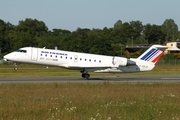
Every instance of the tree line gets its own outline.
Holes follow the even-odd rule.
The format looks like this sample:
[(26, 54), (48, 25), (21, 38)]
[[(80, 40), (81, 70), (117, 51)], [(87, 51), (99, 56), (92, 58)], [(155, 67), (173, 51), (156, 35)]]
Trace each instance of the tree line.
[[(24, 20), (20, 20), (18, 25), (14, 25), (8, 22), (6, 22), (0, 19), (0, 43), (1, 57), (7, 53), (14, 51), (22, 47), (28, 46), (37, 47), (43, 47), (50, 48), (54, 49), (55, 46), (62, 50), (68, 50), (73, 51), (90, 53), (108, 55), (113, 55), (117, 56), (126, 55), (123, 50), (124, 50), (126, 45), (141, 44), (162, 44), (168, 41), (172, 41), (179, 40), (180, 36), (180, 31), (178, 31), (178, 27), (176, 23), (175, 23), (173, 19), (166, 19), (162, 25), (149, 24), (143, 25), (141, 21), (137, 21), (125, 22), (124, 23), (120, 20), (117, 21), (112, 28), (105, 27), (102, 29), (98, 29), (78, 28), (74, 31), (72, 31), (61, 29), (55, 29), (49, 30), (45, 23), (36, 19), (27, 18)], [(132, 53), (134, 54), (129, 56), (137, 57), (141, 53)]]

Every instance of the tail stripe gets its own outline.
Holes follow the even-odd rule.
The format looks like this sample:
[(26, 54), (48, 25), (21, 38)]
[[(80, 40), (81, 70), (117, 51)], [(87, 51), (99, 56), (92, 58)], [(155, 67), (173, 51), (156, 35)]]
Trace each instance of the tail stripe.
[(160, 58), (163, 54), (162, 50), (159, 55), (154, 59), (151, 61), (154, 63), (156, 63)]
[(149, 50), (149, 52), (148, 52), (143, 56), (139, 59), (143, 60), (147, 60), (149, 56), (152, 56), (157, 49), (151, 48), (153, 49)]
[(140, 56), (137, 58), (137, 59), (148, 62), (155, 64), (160, 58), (163, 54), (166, 48), (167, 50), (167, 47), (165, 46), (158, 45), (154, 45), (152, 46), (147, 50)]
[(158, 48), (156, 51), (155, 49), (155, 53), (154, 51), (148, 59), (145, 60), (149, 61), (153, 59), (153, 57), (158, 55), (159, 51)]
[(156, 49), (155, 49), (143, 60), (148, 61), (154, 56), (157, 54), (158, 54), (159, 51)]
[(151, 49), (148, 53), (141, 57), (140, 59), (143, 60), (150, 54), (155, 50), (153, 49)]
[(158, 56), (160, 51), (159, 51), (151, 57), (152, 58), (147, 61), (149, 61), (153, 62), (151, 61)]
[(163, 54), (163, 52), (158, 49), (152, 48), (152, 49), (148, 51), (145, 55), (140, 58), (142, 60), (146, 61), (150, 61), (154, 63), (156, 63)]

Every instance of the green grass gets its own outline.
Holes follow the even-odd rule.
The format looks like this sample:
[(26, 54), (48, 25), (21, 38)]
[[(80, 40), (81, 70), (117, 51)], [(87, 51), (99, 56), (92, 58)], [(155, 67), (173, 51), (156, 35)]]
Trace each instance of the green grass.
[(47, 66), (43, 66), (33, 65), (20, 64), (19, 66), (18, 64), (18, 70), (14, 70), (14, 69), (13, 65), (1, 65), (0, 68), (0, 77), (6, 77), (23, 76), (62, 76), (77, 75), (77, 74), (80, 75), (80, 72), (76, 70), (69, 70), (57, 67), (48, 67), (47, 69)]
[(41, 83), (35, 84), (0, 84), (0, 118), (2, 119), (33, 120), (31, 119), (40, 120), (55, 120), (59, 119), (66, 120), (139, 120), (176, 120), (180, 119), (180, 88), (179, 84), (161, 84), (163, 83), (143, 84), (139, 83), (135, 84), (130, 84), (126, 83), (120, 84), (113, 84), (106, 82), (100, 84), (86, 83), (85, 84), (81, 83), (77, 84), (76, 83), (58, 84), (60, 83), (46, 84)]
[[(64, 68), (54, 67), (49, 66), (47, 70), (46, 66), (30, 65), (25, 64), (21, 64), (17, 66), (19, 69), (17, 71), (12, 68), (14, 68), (13, 65), (0, 65), (0, 77), (7, 77), (24, 76), (81, 76), (81, 75), (80, 71), (76, 70), (62, 69)], [(131, 75), (145, 75), (162, 74), (167, 74), (165, 75), (172, 74), (179, 74), (180, 72), (180, 66), (172, 65), (174, 66), (166, 65), (157, 65), (159, 66), (155, 66), (155, 68), (151, 71), (146, 72), (128, 73), (119, 73), (115, 74), (109, 73), (96, 73), (90, 72), (91, 76), (111, 76), (116, 75), (114, 76)]]
[[(104, 81), (98, 84), (88, 83), (55, 83), (39, 83), (35, 84), (31, 83), (25, 84), (21, 83), (15, 84), (0, 84), (0, 119), (5, 120), (59, 120), (127, 120), (180, 120), (180, 83), (132, 83), (119, 83), (115, 84)], [(47, 70), (45, 66), (28, 65), (22, 64), (19, 67), (18, 71), (14, 71), (12, 65), (0, 65), (0, 77), (31, 76), (59, 76), (80, 75), (79, 71), (69, 70), (64, 69), (55, 67), (50, 67)], [(115, 74), (116, 75), (127, 75), (170, 74), (179, 74), (180, 66), (156, 66), (154, 70), (147, 72), (120, 74)], [(100, 73), (91, 73), (91, 75), (101, 75), (106, 76), (110, 75), (113, 76), (114, 74)]]

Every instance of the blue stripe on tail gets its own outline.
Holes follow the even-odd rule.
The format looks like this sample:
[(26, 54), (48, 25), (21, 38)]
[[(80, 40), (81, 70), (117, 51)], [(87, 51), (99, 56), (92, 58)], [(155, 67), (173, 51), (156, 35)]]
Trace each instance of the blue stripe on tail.
[(144, 60), (146, 60), (149, 56), (153, 55), (153, 53), (158, 49), (152, 48), (150, 51), (141, 58), (139, 59)]
[(148, 61), (153, 57), (158, 54), (159, 50), (155, 49), (157, 50), (155, 50), (148, 56), (147, 56), (145, 60)]
[(146, 61), (150, 61), (159, 54), (160, 50), (155, 48), (151, 48), (153, 49), (149, 50), (149, 52), (148, 52), (143, 56), (139, 59)]

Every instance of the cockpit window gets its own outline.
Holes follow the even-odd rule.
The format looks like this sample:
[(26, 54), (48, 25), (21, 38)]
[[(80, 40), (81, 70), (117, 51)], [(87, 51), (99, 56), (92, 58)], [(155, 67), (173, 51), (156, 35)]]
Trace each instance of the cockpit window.
[(19, 52), (26, 53), (26, 50), (18, 50), (15, 52)]

